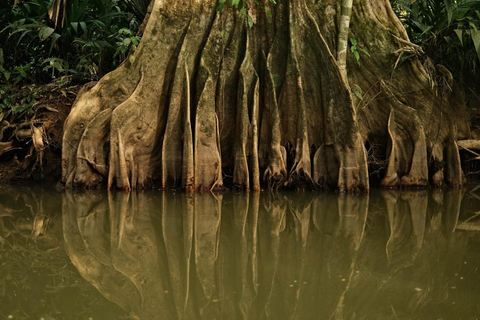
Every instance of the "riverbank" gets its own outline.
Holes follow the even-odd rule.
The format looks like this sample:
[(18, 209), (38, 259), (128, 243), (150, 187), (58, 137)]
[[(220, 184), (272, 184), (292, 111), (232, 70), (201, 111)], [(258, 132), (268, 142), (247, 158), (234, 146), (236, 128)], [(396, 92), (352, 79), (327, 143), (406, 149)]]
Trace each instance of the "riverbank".
[[(61, 153), (63, 130), (63, 126), (75, 99), (82, 86), (71, 82), (69, 78), (62, 78), (49, 84), (43, 85), (32, 85), (15, 88), (10, 88), (10, 92), (0, 91), (0, 185), (32, 186), (39, 185), (50, 187), (54, 187), (58, 185), (61, 179)], [(477, 184), (480, 180), (480, 162), (472, 152), (462, 151), (463, 167), (470, 184)], [(470, 114), (473, 138), (480, 139), (480, 98), (471, 95), (467, 98), (468, 110)]]
[(61, 152), (63, 129), (63, 125), (77, 94), (82, 86), (78, 84), (71, 83), (68, 78), (62, 78), (49, 84), (43, 85), (30, 85), (19, 87), (3, 87), (1, 92), (0, 115), (0, 185), (37, 185), (54, 186), (61, 180)]

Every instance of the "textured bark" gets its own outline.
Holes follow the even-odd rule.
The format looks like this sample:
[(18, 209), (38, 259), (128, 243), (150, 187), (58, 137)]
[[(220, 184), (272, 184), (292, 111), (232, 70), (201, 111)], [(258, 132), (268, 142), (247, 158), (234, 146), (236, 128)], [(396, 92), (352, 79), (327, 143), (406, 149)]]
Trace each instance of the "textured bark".
[[(183, 188), (188, 191), (211, 190), (226, 185), (248, 190), (258, 190), (262, 188), (332, 186), (346, 192), (370, 189), (366, 144), (384, 146), (388, 153), (381, 156), (387, 160), (382, 187), (423, 187), (431, 183), (459, 186), (463, 183), (457, 141), (471, 138), (462, 96), (455, 90), (438, 87), (416, 57), (400, 62), (399, 55), (410, 46), (407, 34), (386, 0), (355, 2), (349, 11), (350, 1), (284, 0), (273, 6), (266, 0), (248, 9), (256, 24), (249, 29), (245, 18), (229, 7), (217, 13), (215, 0), (193, 1), (154, 0), (146, 22), (141, 44), (123, 65), (83, 91), (79, 96), (65, 125), (63, 149), (63, 180), (67, 186), (92, 187), (107, 184), (108, 188), (133, 189), (157, 185), (163, 188)], [(372, 56), (363, 55), (359, 67), (347, 51), (349, 36)], [(260, 8), (263, 4), (271, 9), (272, 17)]]

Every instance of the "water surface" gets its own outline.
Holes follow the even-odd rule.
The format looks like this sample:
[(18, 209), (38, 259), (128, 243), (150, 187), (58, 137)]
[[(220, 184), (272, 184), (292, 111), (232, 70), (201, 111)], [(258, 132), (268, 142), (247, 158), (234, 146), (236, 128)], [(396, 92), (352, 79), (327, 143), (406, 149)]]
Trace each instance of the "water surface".
[(477, 319), (480, 315), (480, 218), (480, 196), (456, 190), (441, 192), (413, 192), (375, 191), (368, 196), (304, 193), (201, 194), (189, 196), (181, 193), (146, 192), (109, 194), (98, 191), (56, 193), (32, 189), (0, 190), (0, 318), (28, 319), (333, 319)]

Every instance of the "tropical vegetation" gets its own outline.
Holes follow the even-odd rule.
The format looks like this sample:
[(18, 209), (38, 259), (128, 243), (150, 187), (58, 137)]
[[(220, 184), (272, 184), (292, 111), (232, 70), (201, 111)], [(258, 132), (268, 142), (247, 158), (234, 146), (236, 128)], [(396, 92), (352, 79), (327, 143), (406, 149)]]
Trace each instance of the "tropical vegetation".
[[(137, 32), (148, 7), (148, 1), (116, 0), (75, 0), (71, 1), (31, 0), (26, 1), (12, 0), (0, 0), (0, 122), (4, 120), (11, 124), (19, 118), (32, 124), (37, 105), (45, 100), (46, 93), (52, 92), (52, 84), (47, 87), (41, 86), (49, 83), (53, 83), (53, 91), (60, 92), (75, 90), (75, 85), (98, 79), (121, 64), (130, 49), (134, 51), (141, 39)], [(0, 134), (8, 129), (3, 124), (0, 128)]]
[(49, 10), (53, 4), (48, 0), (15, 1), (11, 0), (0, 0), (1, 4), (0, 19), (0, 41), (2, 48), (0, 55), (0, 69), (3, 82), (16, 84), (23, 82), (47, 82), (58, 77), (68, 75), (76, 75), (82, 80), (95, 80), (114, 68), (121, 63), (130, 47), (138, 45), (141, 38), (135, 34), (141, 22), (141, 18), (134, 12), (129, 11), (128, 0), (123, 2), (114, 0), (76, 0), (62, 3), (63, 15), (59, 20), (49, 14)]
[(424, 54), (424, 60), (429, 64), (442, 64), (450, 70), (458, 82), (468, 91), (473, 92), (475, 83), (480, 81), (480, 0), (424, 0), (420, 1), (404, 0), (391, 0), (393, 8), (403, 23), (412, 41), (422, 47)]

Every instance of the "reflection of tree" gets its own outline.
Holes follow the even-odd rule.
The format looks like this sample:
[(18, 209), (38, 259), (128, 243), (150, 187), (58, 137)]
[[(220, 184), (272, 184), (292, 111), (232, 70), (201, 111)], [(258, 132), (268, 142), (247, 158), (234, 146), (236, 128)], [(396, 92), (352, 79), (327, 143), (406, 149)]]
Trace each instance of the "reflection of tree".
[(131, 279), (114, 268), (109, 242), (110, 230), (105, 224), (108, 220), (108, 211), (104, 209), (108, 206), (107, 199), (95, 193), (65, 194), (63, 204), (63, 223), (65, 244), (66, 250), (72, 262), (83, 277), (91, 283), (107, 298), (120, 306), (128, 312), (133, 312), (137, 313), (140, 306), (140, 297)]
[[(8, 237), (10, 233), (21, 235), (27, 238), (37, 238), (44, 235), (47, 229), (51, 219), (54, 213), (58, 212), (58, 199), (60, 195), (55, 193), (49, 192), (39, 189), (26, 189), (13, 190), (11, 189), (4, 190), (0, 190), (0, 237)], [(53, 246), (57, 244), (53, 242), (49, 244)], [(54, 236), (51, 232), (49, 236)]]
[(316, 198), (303, 194), (296, 194), (295, 199), (286, 195), (232, 194), (222, 195), (183, 195), (163, 194), (155, 196), (147, 193), (118, 194), (106, 196), (96, 193), (66, 193), (64, 200), (64, 227), (67, 252), (82, 275), (103, 294), (129, 312), (143, 319), (262, 319), (277, 319), (330, 317), (341, 312), (343, 297), (349, 286), (353, 274), (355, 257), (363, 237), (368, 203), (367, 198), (321, 196)]
[(446, 315), (438, 312), (440, 305), (446, 302), (454, 275), (459, 272), (466, 247), (465, 235), (461, 233), (454, 233), (457, 224), (463, 192), (455, 190), (444, 193), (435, 193), (430, 195), (426, 192), (382, 192), (383, 204), (379, 201), (371, 207), (376, 209), (369, 213), (369, 228), (364, 247), (360, 248), (358, 264), (360, 271), (356, 280), (356, 285), (347, 295), (345, 302), (347, 306), (347, 317), (354, 315), (359, 318), (378, 319), (392, 318), (405, 319), (437, 319)]
[(63, 249), (62, 210), (62, 195), (58, 192), (37, 188), (9, 188), (0, 190), (0, 319), (7, 319), (10, 315), (14, 319), (86, 319), (90, 317), (101, 318), (106, 314), (112, 317), (120, 317), (123, 313), (118, 307), (107, 301), (89, 284), (80, 278), (77, 271), (70, 263)]
[(104, 295), (138, 318), (145, 319), (346, 319), (431, 318), (427, 314), (449, 299), (449, 288), (452, 284), (452, 274), (458, 273), (467, 244), (465, 233), (455, 233), (462, 199), (460, 190), (445, 193), (409, 192), (383, 192), (381, 197), (322, 195), (312, 196), (306, 193), (282, 194), (197, 194), (193, 195), (162, 193), (121, 193), (106, 195), (85, 192), (66, 194), (64, 200), (64, 229), (68, 254), (82, 275)]
[(395, 270), (403, 268), (412, 264), (416, 257), (422, 245), (425, 232), (425, 225), (428, 202), (427, 192), (419, 192), (413, 193), (409, 192), (400, 194), (397, 192), (390, 192), (386, 191), (381, 193), (385, 200), (388, 218), (389, 230), (390, 235), (386, 245), (386, 250), (387, 258), (391, 268)]
[[(468, 245), (477, 245), (474, 231), (457, 230), (463, 226), (471, 224), (464, 207), (478, 208), (478, 202), (464, 201), (462, 191), (452, 190), (447, 192), (384, 192), (364, 197), (328, 195), (312, 195), (307, 193), (196, 195), (161, 193), (131, 193), (68, 192), (63, 195), (63, 234), (68, 255), (82, 276), (90, 282), (106, 297), (137, 318), (144, 319), (397, 319), (474, 318), (480, 301), (473, 278), (476, 265), (468, 261)], [(7, 265), (0, 264), (0, 275), (10, 274), (19, 282), (32, 270), (49, 275), (46, 253), (59, 256), (61, 249), (56, 238), (62, 238), (62, 229), (52, 213), (60, 211), (60, 193), (0, 192), (0, 246)], [(55, 279), (57, 293), (45, 299), (53, 306), (42, 314), (60, 313), (67, 315), (79, 314), (89, 291), (80, 288), (70, 292), (78, 297), (71, 299), (64, 291), (75, 285), (72, 269), (62, 269), (65, 260), (57, 259), (54, 270), (64, 270), (52, 276), (27, 275), (29, 289), (15, 293), (27, 297), (44, 297), (42, 290)], [(16, 301), (12, 295), (0, 302), (0, 318), (7, 310), (14, 311)], [(460, 299), (456, 293), (465, 282), (471, 283), (472, 291)], [(25, 251), (21, 257), (4, 250), (9, 243)], [(21, 306), (32, 314), (38, 314), (47, 306), (30, 305)], [(103, 314), (115, 311), (106, 307)]]

